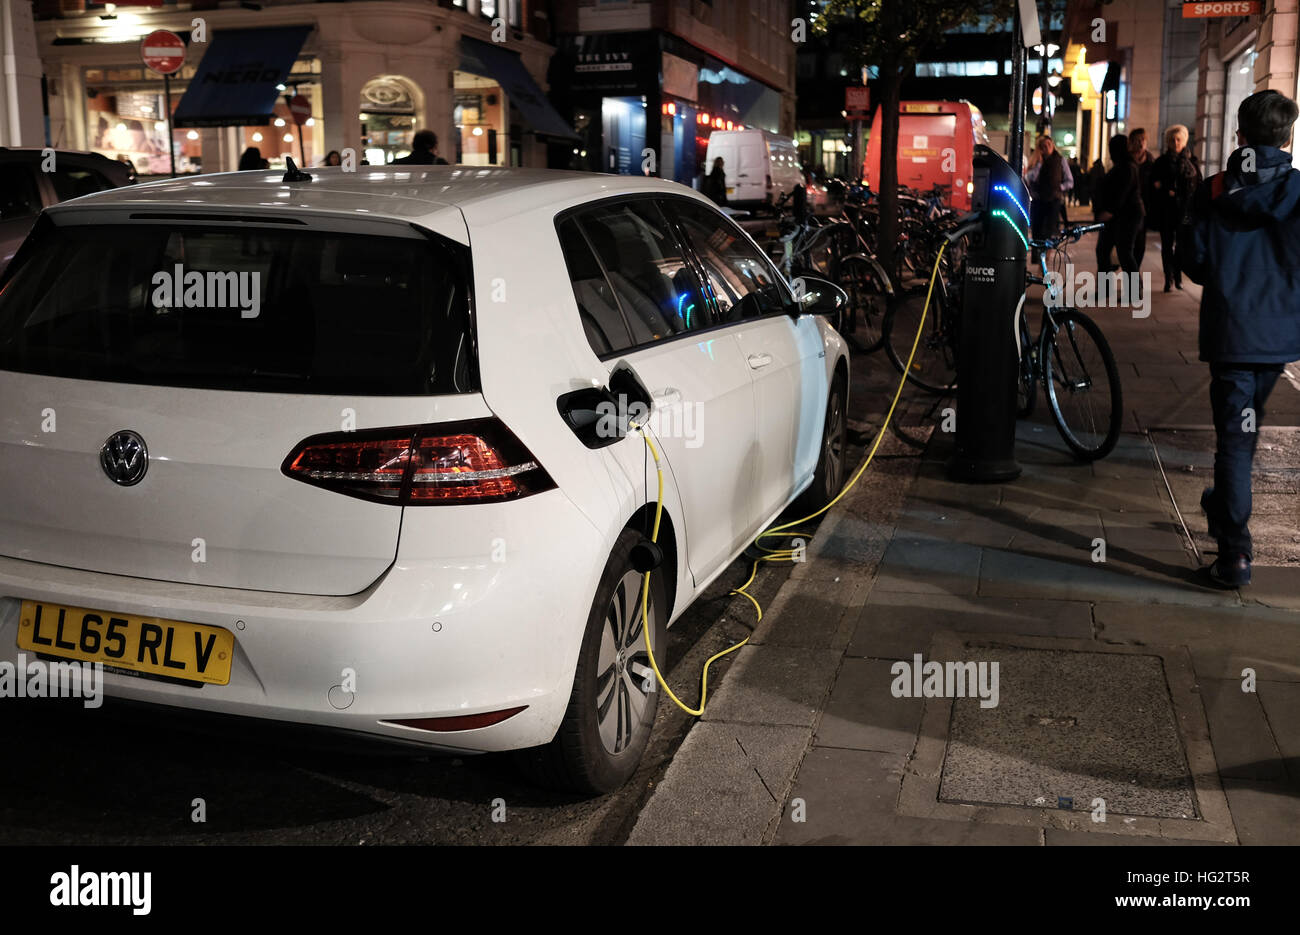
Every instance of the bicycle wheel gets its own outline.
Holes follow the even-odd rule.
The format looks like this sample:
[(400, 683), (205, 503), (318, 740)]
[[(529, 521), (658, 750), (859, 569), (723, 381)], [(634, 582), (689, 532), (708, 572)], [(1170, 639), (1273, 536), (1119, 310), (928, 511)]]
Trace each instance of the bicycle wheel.
[(861, 352), (868, 353), (877, 350), (883, 342), (883, 325), (888, 306), (889, 285), (884, 280), (882, 271), (864, 256), (852, 255), (841, 260), (839, 284), (849, 297), (849, 304), (840, 330), (845, 339)]
[(836, 281), (841, 275), (840, 265), (843, 258), (855, 252), (859, 249), (855, 232), (852, 226), (846, 222), (832, 221), (820, 232), (807, 252), (807, 262), (821, 277)]
[(1021, 419), (1030, 417), (1035, 409), (1038, 374), (1038, 351), (1033, 341), (1026, 311), (1022, 301), (1018, 317), (1018, 326), (1020, 346), (1019, 367), (1019, 376), (1017, 390), (1017, 417)]
[(1047, 399), (1058, 430), (1077, 458), (1087, 461), (1096, 460), (1108, 454), (1117, 442), (1121, 425), (1123, 404), (1120, 377), (1113, 355), (1100, 329), (1091, 318), (1073, 308), (1054, 311), (1044, 326), (1039, 354)]
[(910, 367), (907, 363), (925, 305), (928, 283), (923, 283), (902, 291), (897, 291), (886, 314), (883, 329), (883, 341), (887, 354), (895, 368), (917, 387), (934, 394), (946, 394), (956, 389), (956, 351), (958, 336), (956, 330), (955, 309), (949, 306), (937, 284)]

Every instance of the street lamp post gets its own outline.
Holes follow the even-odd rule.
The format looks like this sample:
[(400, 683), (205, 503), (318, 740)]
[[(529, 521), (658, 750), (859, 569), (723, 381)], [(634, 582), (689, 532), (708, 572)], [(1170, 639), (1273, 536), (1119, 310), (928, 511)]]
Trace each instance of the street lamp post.
[(1010, 117), (1009, 162), (1018, 173), (1022, 171), (1023, 163), (1023, 145), (1025, 102), (1026, 56), (1023, 38), (1020, 3), (1016, 4), (1013, 17), (1011, 58), (1012, 62), (1011, 112)]

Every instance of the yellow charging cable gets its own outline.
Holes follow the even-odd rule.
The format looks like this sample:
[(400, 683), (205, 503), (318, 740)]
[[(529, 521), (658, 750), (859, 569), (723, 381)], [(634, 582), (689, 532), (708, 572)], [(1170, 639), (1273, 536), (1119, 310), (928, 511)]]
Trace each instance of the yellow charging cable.
[[(904, 370), (886, 415), (866, 459), (851, 479), (832, 500), (812, 514), (767, 530), (759, 534), (755, 541), (770, 537), (788, 538), (802, 533), (785, 531), (825, 513), (853, 488), (870, 465), (892, 419), (922, 334), (942, 256), (947, 244), (945, 240), (940, 246), (929, 283), (926, 299)], [(680, 700), (667, 683), (657, 664), (652, 645), (648, 616), (648, 595), (651, 571), (643, 573), (641, 610), (648, 657), (659, 684), (675, 704), (687, 714), (698, 717), (703, 714), (707, 699), (707, 681), (709, 668), (714, 661), (737, 650), (748, 643), (749, 637), (713, 655), (705, 662), (701, 675), (701, 696), (699, 708), (694, 710)], [(793, 561), (796, 549), (768, 549), (758, 545), (766, 554), (753, 562), (749, 579), (729, 593), (743, 596), (753, 604), (757, 614), (756, 624), (762, 620), (762, 606), (747, 590), (755, 579), (760, 562)], [(664, 481), (660, 457), (656, 447), (641, 425), (633, 422), (629, 425), (640, 434), (653, 457), (658, 480), (658, 492), (650, 542), (657, 543), (662, 514)]]

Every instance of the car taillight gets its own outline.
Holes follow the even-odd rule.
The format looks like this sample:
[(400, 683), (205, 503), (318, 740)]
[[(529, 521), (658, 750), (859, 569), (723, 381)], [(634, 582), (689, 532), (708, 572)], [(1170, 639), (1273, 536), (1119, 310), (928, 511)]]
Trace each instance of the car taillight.
[(770, 191), (773, 187), (772, 177), (769, 173), (766, 177), (766, 186)]
[(500, 421), (490, 418), (442, 424), (334, 433), (310, 437), (299, 443), (283, 462), (282, 471), (289, 477), (339, 493), (373, 501), (413, 506), (494, 502), (515, 499), (555, 487), (554, 481), (521, 443)]

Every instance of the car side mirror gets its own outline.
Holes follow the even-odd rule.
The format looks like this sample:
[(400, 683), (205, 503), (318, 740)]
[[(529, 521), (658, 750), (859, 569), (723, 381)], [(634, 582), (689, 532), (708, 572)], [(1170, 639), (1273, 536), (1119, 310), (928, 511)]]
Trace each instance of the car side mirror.
[(809, 314), (827, 316), (839, 315), (847, 306), (849, 301), (847, 294), (838, 286), (826, 280), (810, 276), (801, 276), (794, 281), (794, 289), (797, 303), (796, 308), (797, 314)]

